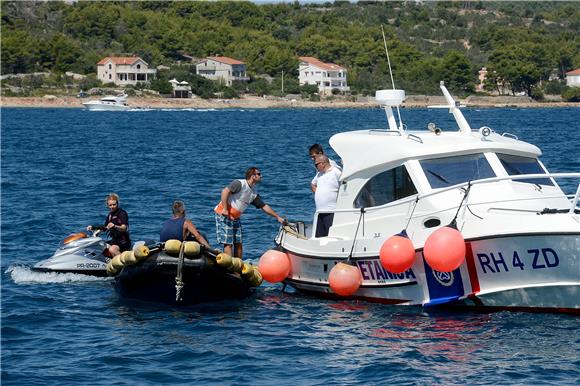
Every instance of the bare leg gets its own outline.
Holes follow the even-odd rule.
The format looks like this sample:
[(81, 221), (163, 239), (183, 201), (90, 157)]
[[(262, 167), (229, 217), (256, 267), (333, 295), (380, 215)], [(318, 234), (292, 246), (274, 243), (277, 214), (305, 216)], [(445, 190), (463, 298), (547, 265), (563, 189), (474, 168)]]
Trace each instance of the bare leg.
[(224, 249), (223, 247), (224, 253), (225, 253), (231, 256), (232, 256), (232, 249), (233, 249), (231, 244), (224, 244)]
[(240, 258), (241, 259), (242, 259), (243, 253), (243, 247), (241, 243), (236, 243), (235, 245), (234, 243), (235, 251), (235, 256)]
[(116, 245), (110, 245), (108, 249), (112, 257), (113, 257), (120, 254), (121, 253), (120, 248)]

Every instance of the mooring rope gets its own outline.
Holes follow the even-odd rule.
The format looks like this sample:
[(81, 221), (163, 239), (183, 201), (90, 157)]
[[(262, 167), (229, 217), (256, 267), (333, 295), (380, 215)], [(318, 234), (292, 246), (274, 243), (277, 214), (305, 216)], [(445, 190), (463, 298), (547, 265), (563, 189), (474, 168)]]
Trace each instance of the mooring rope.
[(416, 208), (418, 204), (419, 199), (418, 195), (414, 202), (414, 205), (404, 230), (406, 233), (406, 229), (407, 230), (413, 215)]
[[(350, 261), (352, 257), (355, 245), (357, 238), (359, 227), (361, 223), (361, 220), (364, 219), (365, 208), (364, 207), (359, 209), (361, 214), (360, 214), (357, 226), (353, 240), (353, 244), (352, 245), (351, 250), (348, 257), (347, 258), (346, 263), (350, 263)], [(363, 228), (364, 226), (364, 220), (363, 222)]]
[(178, 302), (182, 301), (182, 297), (181, 293), (183, 288), (185, 284), (182, 279), (183, 275), (184, 252), (184, 248), (185, 242), (182, 242), (180, 249), (178, 260), (177, 272), (175, 280), (176, 282), (175, 289), (176, 287), (176, 302)]
[(467, 187), (465, 190), (461, 189), (464, 193), (462, 200), (459, 205), (456, 213), (453, 219), (449, 225), (454, 228), (457, 229), (457, 221), (456, 221), (461, 208), (466, 200), (472, 186), (471, 181), (469, 181)]

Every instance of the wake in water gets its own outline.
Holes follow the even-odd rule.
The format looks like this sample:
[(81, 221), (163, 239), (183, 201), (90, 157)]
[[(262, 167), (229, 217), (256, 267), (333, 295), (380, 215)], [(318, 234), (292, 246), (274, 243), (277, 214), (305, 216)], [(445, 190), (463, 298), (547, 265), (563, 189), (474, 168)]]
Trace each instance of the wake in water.
[(9, 267), (5, 272), (10, 274), (14, 282), (18, 284), (27, 283), (63, 283), (108, 281), (112, 278), (107, 278), (84, 275), (80, 274), (47, 272), (39, 272), (33, 271), (29, 266), (15, 265)]

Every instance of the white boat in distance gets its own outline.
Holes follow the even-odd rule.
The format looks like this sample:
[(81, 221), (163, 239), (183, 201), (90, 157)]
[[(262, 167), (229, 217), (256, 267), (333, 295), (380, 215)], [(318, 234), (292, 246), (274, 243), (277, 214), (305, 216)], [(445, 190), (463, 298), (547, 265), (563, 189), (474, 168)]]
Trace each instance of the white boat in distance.
[[(564, 178), (580, 179), (580, 173), (549, 173), (540, 160), (541, 149), (507, 133), (501, 135), (486, 126), (473, 131), (442, 82), (441, 89), (447, 101), (446, 109), (453, 115), (459, 130), (443, 130), (431, 123), (424, 131), (409, 131), (399, 118), (399, 126), (391, 107), (398, 107), (406, 97), (403, 90), (381, 90), (376, 93), (377, 101), (385, 108), (389, 129), (365, 130), (340, 133), (330, 137), (330, 144), (344, 163), (333, 223), (327, 236), (316, 238), (316, 220), (320, 212), (315, 212), (313, 225), (296, 222), (282, 227), (276, 238), (277, 249), (287, 256), (290, 268), (284, 282), (303, 292), (325, 297), (339, 297), (332, 284), (332, 270), (346, 262), (357, 269), (360, 279), (350, 293), (342, 294), (345, 298), (404, 305), (476, 307), (497, 310), (507, 309), (527, 311), (580, 313), (580, 219), (578, 207), (580, 184), (575, 195), (566, 195), (555, 181)], [(462, 236), (460, 245), (446, 245), (445, 237), (439, 240), (439, 254), (443, 260), (455, 253), (454, 249), (461, 250), (461, 260), (454, 266), (443, 261), (444, 269), (425, 258), (430, 236), (439, 237), (438, 231), (449, 224), (456, 227)], [(390, 257), (382, 252), (383, 245), (403, 230), (412, 243), (409, 264), (396, 273), (384, 267)]]
[(127, 95), (123, 94), (116, 96), (106, 96), (98, 100), (93, 100), (82, 103), (88, 110), (95, 111), (124, 111), (132, 108), (127, 104)]

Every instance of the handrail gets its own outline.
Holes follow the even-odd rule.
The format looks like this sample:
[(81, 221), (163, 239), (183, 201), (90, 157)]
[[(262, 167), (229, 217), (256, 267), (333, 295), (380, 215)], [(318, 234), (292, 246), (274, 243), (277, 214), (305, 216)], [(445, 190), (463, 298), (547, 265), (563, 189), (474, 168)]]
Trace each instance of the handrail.
[(369, 129), (368, 132), (372, 135), (373, 133), (382, 134), (394, 134), (399, 136), (403, 136), (401, 132), (397, 130), (383, 129)]

